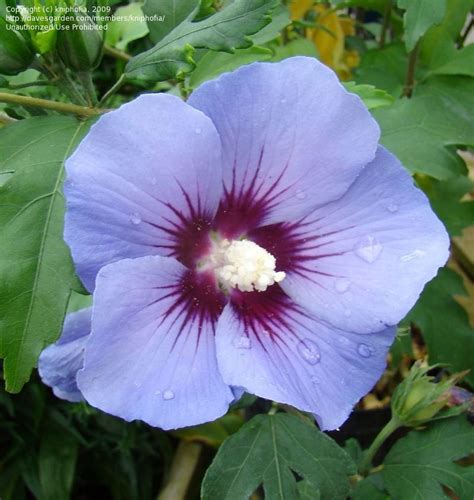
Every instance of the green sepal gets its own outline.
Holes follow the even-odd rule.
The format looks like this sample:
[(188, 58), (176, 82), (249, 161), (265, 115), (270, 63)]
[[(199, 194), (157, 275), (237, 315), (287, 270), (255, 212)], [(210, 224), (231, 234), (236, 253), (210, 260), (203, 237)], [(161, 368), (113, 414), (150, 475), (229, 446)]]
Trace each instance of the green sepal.
[[(64, 64), (72, 70), (81, 72), (91, 70), (98, 66), (102, 57), (103, 41), (103, 34), (99, 27), (92, 19), (84, 13), (80, 14), (79, 18), (75, 15), (76, 19), (75, 23), (70, 21), (64, 25), (70, 28), (62, 30), (58, 33), (58, 40), (57, 49), (60, 57)], [(79, 29), (74, 27), (75, 25), (79, 26)]]

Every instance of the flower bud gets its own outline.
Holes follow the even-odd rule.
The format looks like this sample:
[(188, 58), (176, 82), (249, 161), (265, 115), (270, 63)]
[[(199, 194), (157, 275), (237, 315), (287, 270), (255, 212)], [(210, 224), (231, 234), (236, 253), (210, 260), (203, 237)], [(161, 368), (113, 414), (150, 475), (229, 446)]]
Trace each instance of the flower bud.
[(16, 31), (12, 29), (13, 25), (7, 22), (4, 18), (0, 18), (0, 73), (7, 75), (15, 75), (27, 69), (34, 59), (35, 55), (26, 40)]
[(417, 362), (412, 367), (408, 376), (396, 389), (393, 395), (392, 402), (392, 412), (399, 422), (404, 425), (414, 427), (427, 422), (435, 418), (443, 407), (445, 407), (450, 400), (451, 389), (466, 373), (455, 374), (448, 379), (435, 383), (433, 381), (434, 377), (427, 375), (428, 371), (434, 368)]
[(75, 71), (87, 71), (95, 68), (99, 63), (102, 55), (103, 39), (102, 33), (96, 24), (86, 13), (79, 12), (79, 16), (76, 15), (76, 22), (68, 22), (69, 29), (65, 30), (61, 30), (58, 34), (58, 42), (57, 46), (59, 55), (64, 64), (69, 68)]

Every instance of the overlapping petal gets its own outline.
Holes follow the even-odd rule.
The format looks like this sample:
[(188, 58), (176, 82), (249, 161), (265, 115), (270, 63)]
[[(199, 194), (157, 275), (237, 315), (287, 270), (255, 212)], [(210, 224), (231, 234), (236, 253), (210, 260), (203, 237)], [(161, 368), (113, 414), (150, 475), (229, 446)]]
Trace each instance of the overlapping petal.
[(425, 195), (415, 187), (410, 176), (395, 157), (380, 146), (374, 161), (367, 166), (345, 195), (338, 200), (317, 209), (309, 216), (298, 222), (271, 226), (257, 230), (250, 237), (276, 255), (278, 268), (288, 274), (281, 286), (296, 302), (309, 310), (317, 317), (345, 330), (361, 332), (375, 332), (400, 321), (415, 303), (426, 282), (434, 277), (439, 267), (445, 263), (449, 254), (449, 239), (444, 227), (434, 214)]
[(60, 398), (68, 401), (75, 402), (81, 401), (83, 398), (81, 393), (77, 386), (76, 377), (77, 373), (81, 368), (83, 363), (84, 351), (86, 343), (91, 331), (91, 308), (87, 308), (76, 312), (68, 314), (65, 321), (62, 334), (60, 338), (56, 343), (49, 346), (41, 353), (38, 364), (39, 373), (44, 383), (52, 388), (55, 395)]
[(210, 119), (176, 97), (163, 94), (147, 94), (101, 117), (67, 162), (65, 238), (71, 249), (78, 273), (89, 290), (93, 290), (95, 277), (101, 267), (116, 260), (156, 254), (175, 257), (188, 264), (208, 245), (207, 231), (216, 211), (222, 190), (220, 151), (220, 140)]
[(290, 404), (302, 410), (314, 413), (322, 429), (336, 429), (348, 418), (354, 404), (373, 387), (386, 366), (386, 354), (394, 338), (395, 328), (388, 328), (374, 334), (359, 334), (340, 330), (320, 321), (308, 312), (291, 301), (277, 285), (264, 293), (254, 292), (248, 293), (236, 292), (219, 320), (216, 339), (219, 368), (226, 383), (243, 387), (248, 392), (275, 401)]
[(95, 407), (128, 420), (140, 419), (152, 425), (166, 429), (189, 426), (216, 419), (226, 412), (229, 404), (234, 398), (232, 391), (223, 381), (217, 368), (214, 333), (216, 323), (223, 306), (223, 296), (216, 288), (213, 276), (204, 273), (197, 275), (172, 258), (150, 256), (134, 259), (125, 259), (104, 267), (98, 275), (94, 301), (92, 331), (84, 358), (84, 368), (78, 373), (78, 384), (86, 400)]
[(192, 94), (188, 103), (201, 110), (212, 119), (222, 140), (225, 193), (216, 226), (230, 238), (258, 225), (287, 221), (305, 215), (314, 208), (338, 198), (345, 192), (365, 165), (374, 158), (379, 136), (378, 126), (358, 97), (345, 91), (333, 72), (313, 58), (296, 57), (277, 63), (258, 63), (246, 66), (203, 85)]

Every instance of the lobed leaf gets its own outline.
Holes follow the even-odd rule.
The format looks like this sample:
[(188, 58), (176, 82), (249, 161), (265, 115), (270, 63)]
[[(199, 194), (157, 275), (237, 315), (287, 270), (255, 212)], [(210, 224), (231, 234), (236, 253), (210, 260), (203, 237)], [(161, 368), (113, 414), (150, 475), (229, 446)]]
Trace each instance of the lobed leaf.
[(275, 0), (236, 0), (220, 11), (200, 21), (193, 21), (197, 13), (196, 9), (181, 23), (171, 31), (151, 49), (136, 56), (129, 61), (125, 69), (125, 76), (129, 79), (135, 79), (149, 81), (160, 81), (182, 76), (194, 68), (194, 62), (191, 57), (195, 48), (202, 48), (233, 53), (237, 48), (249, 48), (253, 43), (248, 36), (257, 32), (270, 22), (270, 13), (275, 7)]
[(362, 100), (369, 110), (391, 105), (394, 101), (394, 98), (390, 94), (383, 90), (379, 89), (372, 85), (358, 85), (354, 82), (344, 82), (343, 84), (347, 91), (358, 95)]
[[(331, 438), (294, 416), (280, 413), (275, 415), (258, 415), (242, 427), (239, 431), (224, 442), (207, 472), (202, 485), (202, 499), (207, 500), (218, 498), (224, 500), (246, 500), (262, 483), (266, 498), (288, 500), (299, 498), (345, 499), (349, 491), (348, 476), (355, 473), (355, 464), (343, 449), (338, 446)], [(297, 483), (295, 472), (302, 480)]]
[(420, 328), (428, 349), (430, 364), (439, 363), (447, 364), (450, 371), (455, 372), (471, 369), (470, 373), (466, 375), (465, 380), (474, 386), (474, 335), (465, 310), (459, 303), (455, 301), (454, 296), (466, 294), (461, 277), (455, 272), (447, 268), (442, 268), (435, 279), (428, 283), (417, 303), (405, 320), (412, 322)]
[(24, 120), (0, 130), (0, 176), (4, 178), (0, 190), (0, 275), (0, 356), (4, 358), (4, 375), (7, 391), (18, 392), (27, 381), (41, 351), (46, 345), (55, 341), (59, 336), (71, 289), (80, 289), (68, 249), (62, 238), (64, 202), (61, 190), (64, 162), (88, 129), (88, 123), (67, 117), (48, 116)]
[(374, 110), (374, 115), (382, 129), (381, 142), (396, 155), (410, 171), (429, 175), (440, 180), (446, 180), (454, 176), (466, 173), (465, 163), (456, 153), (457, 146), (474, 146), (474, 131), (471, 125), (474, 102), (472, 98), (474, 91), (474, 79), (466, 77), (439, 77), (431, 77), (423, 84), (416, 87), (414, 98), (397, 100), (392, 106)]
[(150, 33), (150, 37), (153, 43), (157, 43), (171, 31), (188, 17), (193, 11), (199, 7), (200, 0), (146, 0), (143, 8), (143, 12), (147, 17), (158, 16), (163, 16), (163, 21), (152, 21), (148, 22), (148, 26)]
[(405, 44), (408, 51), (413, 50), (417, 42), (426, 32), (432, 25), (440, 24), (444, 16), (446, 9), (446, 0), (397, 0), (397, 5), (401, 8), (406, 10), (404, 17), (405, 35)]
[(454, 462), (469, 455), (474, 452), (474, 429), (463, 415), (434, 423), (427, 429), (423, 431), (413, 431), (403, 438), (396, 442), (385, 458), (382, 474), (386, 488), (394, 500), (435, 500), (448, 498), (441, 486), (446, 486), (455, 493), (460, 500), (471, 500), (474, 496), (474, 469), (473, 465), (464, 467)]

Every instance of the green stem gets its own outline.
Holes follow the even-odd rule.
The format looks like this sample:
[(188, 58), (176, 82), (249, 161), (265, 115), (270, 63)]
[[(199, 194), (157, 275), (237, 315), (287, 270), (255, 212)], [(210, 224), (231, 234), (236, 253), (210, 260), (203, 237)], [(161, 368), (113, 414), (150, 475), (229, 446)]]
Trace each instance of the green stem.
[(387, 0), (387, 1), (384, 12), (383, 22), (380, 35), (379, 46), (380, 49), (384, 48), (386, 37), (387, 31), (390, 25), (391, 14), (392, 8), (392, 0)]
[(403, 92), (403, 96), (410, 98), (412, 95), (415, 84), (415, 73), (418, 56), (419, 49), (420, 45), (419, 40), (418, 42), (410, 54), (408, 64), (404, 88)]
[(68, 113), (78, 115), (78, 116), (89, 117), (95, 116), (106, 111), (105, 109), (94, 109), (70, 103), (65, 103), (30, 97), (7, 93), (0, 93), (0, 102), (22, 105), (23, 106), (36, 107), (44, 109), (53, 110), (62, 113)]
[(102, 98), (99, 103), (99, 105), (103, 105), (108, 99), (120, 89), (125, 82), (125, 74), (122, 74), (115, 84), (106, 92)]
[(105, 44), (104, 47), (104, 53), (113, 57), (120, 60), (127, 62), (132, 58), (132, 56), (125, 52)]
[(203, 447), (200, 443), (183, 441), (179, 443), (172, 462), (168, 480), (165, 487), (158, 496), (158, 500), (185, 500), (187, 498), (187, 492), (200, 457)]
[(384, 426), (375, 439), (369, 448), (366, 452), (364, 457), (359, 467), (359, 473), (364, 476), (370, 468), (374, 457), (382, 445), (390, 435), (400, 427), (401, 427), (401, 423), (397, 419), (392, 416), (391, 420)]
[(87, 101), (79, 90), (75, 82), (69, 74), (68, 70), (58, 57), (57, 59), (59, 63), (60, 77), (58, 84), (65, 94), (75, 103), (82, 105), (88, 105)]
[(16, 90), (37, 86), (45, 86), (54, 84), (51, 81), (47, 80), (37, 80), (37, 81), (21, 84), (11, 84), (7, 87), (12, 90)]
[(78, 76), (86, 92), (90, 106), (98, 106), (98, 101), (97, 96), (94, 84), (92, 78), (91, 72), (87, 71), (85, 72), (78, 73)]

